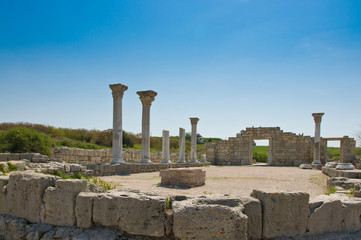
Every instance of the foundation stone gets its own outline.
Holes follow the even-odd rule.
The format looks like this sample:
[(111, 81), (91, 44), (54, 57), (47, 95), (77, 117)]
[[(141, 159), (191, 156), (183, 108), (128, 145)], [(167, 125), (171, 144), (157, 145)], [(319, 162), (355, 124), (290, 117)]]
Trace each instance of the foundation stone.
[(160, 171), (161, 181), (161, 185), (175, 186), (188, 187), (192, 187), (201, 186), (205, 184), (205, 182), (206, 172), (201, 169), (193, 168), (192, 169), (188, 168), (180, 168), (178, 169), (170, 169), (162, 170)]

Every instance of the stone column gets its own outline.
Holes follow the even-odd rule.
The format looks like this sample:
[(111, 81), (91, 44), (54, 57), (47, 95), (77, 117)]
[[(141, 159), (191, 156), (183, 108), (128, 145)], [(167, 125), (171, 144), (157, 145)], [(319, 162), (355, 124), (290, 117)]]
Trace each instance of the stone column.
[(199, 120), (199, 118), (190, 118), (192, 130), (191, 131), (191, 155), (190, 162), (192, 163), (196, 163), (197, 161), (197, 124)]
[(124, 93), (128, 88), (127, 86), (120, 84), (113, 84), (109, 86), (112, 91), (113, 99), (113, 130), (112, 151), (112, 159), (111, 164), (114, 164), (125, 163), (124, 159), (123, 161), (122, 150), (123, 137), (122, 130), (122, 101)]
[(163, 130), (162, 135), (162, 159), (161, 163), (163, 163), (167, 164), (172, 163), (170, 159), (170, 146), (169, 131), (165, 130)]
[(317, 167), (322, 165), (320, 159), (320, 133), (321, 129), (320, 125), (322, 120), (322, 115), (323, 117), (324, 113), (313, 113), (312, 115), (314, 118), (315, 123), (315, 127), (314, 146), (314, 160), (312, 163), (313, 166)]
[(153, 91), (149, 90), (150, 91), (138, 91), (137, 94), (138, 94), (143, 106), (142, 113), (142, 129), (141, 150), (141, 158), (140, 163), (153, 163), (150, 159), (150, 108), (152, 103), (155, 99), (155, 96), (157, 96), (157, 93)]
[(181, 128), (179, 128), (179, 159), (177, 163), (184, 163), (186, 162), (185, 157), (185, 129)]

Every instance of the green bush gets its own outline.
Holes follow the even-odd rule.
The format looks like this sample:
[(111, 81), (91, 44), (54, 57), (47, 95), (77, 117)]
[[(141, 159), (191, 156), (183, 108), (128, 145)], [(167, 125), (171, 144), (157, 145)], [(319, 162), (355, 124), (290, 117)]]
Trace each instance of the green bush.
[(40, 153), (44, 155), (50, 156), (51, 142), (50, 138), (46, 134), (40, 133), (35, 130), (24, 127), (16, 127), (6, 131), (1, 132), (0, 137), (0, 152), (21, 153), (29, 152), (33, 152)]
[(253, 155), (253, 159), (257, 160), (256, 161), (256, 162), (260, 162), (267, 163), (268, 161), (268, 156), (265, 154), (254, 152)]

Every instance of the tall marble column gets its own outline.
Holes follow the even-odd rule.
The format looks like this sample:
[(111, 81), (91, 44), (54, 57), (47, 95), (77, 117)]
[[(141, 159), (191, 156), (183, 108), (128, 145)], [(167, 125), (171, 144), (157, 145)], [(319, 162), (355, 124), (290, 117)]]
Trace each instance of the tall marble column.
[(150, 159), (150, 108), (152, 103), (155, 99), (155, 96), (157, 96), (157, 93), (151, 90), (147, 91), (138, 91), (137, 94), (138, 94), (143, 106), (142, 113), (142, 129), (141, 150), (141, 158), (140, 163), (153, 163)]
[(179, 159), (177, 163), (184, 163), (186, 162), (185, 157), (185, 129), (181, 128), (179, 128)]
[(169, 164), (167, 163), (172, 163), (170, 159), (170, 146), (169, 131), (165, 130), (163, 130), (162, 135), (162, 159), (161, 163), (164, 163)]
[(196, 163), (197, 161), (197, 124), (199, 120), (199, 118), (190, 118), (192, 130), (191, 131), (191, 155), (190, 162), (192, 163)]
[(122, 130), (122, 101), (124, 93), (128, 88), (127, 86), (120, 84), (113, 84), (109, 86), (112, 91), (113, 101), (113, 129), (112, 152), (112, 159), (111, 164), (114, 164), (125, 163), (124, 159), (123, 161), (122, 150), (123, 137)]
[(323, 117), (324, 113), (313, 113), (312, 115), (314, 118), (315, 123), (315, 127), (314, 146), (314, 160), (312, 163), (312, 165), (317, 167), (318, 166), (322, 165), (320, 159), (320, 135), (321, 127), (322, 115)]

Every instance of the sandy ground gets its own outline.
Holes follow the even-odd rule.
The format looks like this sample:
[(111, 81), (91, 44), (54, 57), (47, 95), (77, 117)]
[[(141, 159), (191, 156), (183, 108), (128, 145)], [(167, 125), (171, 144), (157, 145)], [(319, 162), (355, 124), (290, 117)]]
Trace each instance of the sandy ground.
[(305, 170), (294, 167), (245, 166), (211, 166), (201, 168), (206, 171), (206, 184), (203, 186), (186, 189), (164, 187), (159, 185), (161, 180), (159, 176), (159, 172), (133, 174), (124, 176), (107, 176), (100, 178), (118, 189), (125, 188), (137, 189), (146, 192), (150, 192), (157, 193), (164, 196), (179, 195), (193, 195), (216, 194), (249, 195), (255, 189), (267, 191), (279, 190), (290, 191), (299, 191), (306, 192), (313, 196), (324, 194), (327, 189), (326, 185), (327, 177), (323, 175), (321, 171), (317, 170)]

